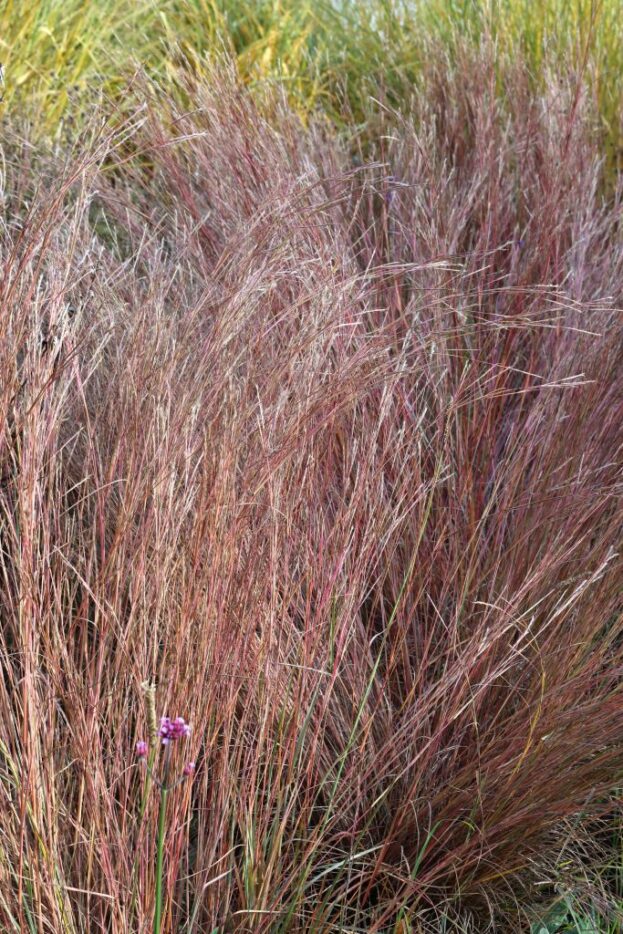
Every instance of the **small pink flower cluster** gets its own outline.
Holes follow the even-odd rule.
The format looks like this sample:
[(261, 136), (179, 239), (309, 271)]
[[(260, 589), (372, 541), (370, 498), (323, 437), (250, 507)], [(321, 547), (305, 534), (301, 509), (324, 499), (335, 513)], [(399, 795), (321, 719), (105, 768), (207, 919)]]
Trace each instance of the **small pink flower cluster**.
[(163, 745), (167, 745), (182, 738), (190, 735), (191, 729), (186, 723), (183, 717), (177, 717), (174, 719), (167, 717), (162, 717), (160, 723), (159, 735)]
[[(161, 717), (158, 734), (161, 739), (162, 745), (167, 746), (178, 740), (189, 736), (191, 732), (191, 728), (185, 721), (183, 717), (177, 717), (173, 719), (167, 717)], [(148, 743), (143, 740), (141, 740), (136, 743), (135, 749), (137, 757), (143, 760), (147, 759), (149, 750)], [(183, 773), (183, 777), (189, 777), (193, 775), (195, 771), (195, 763), (191, 761), (184, 766)]]

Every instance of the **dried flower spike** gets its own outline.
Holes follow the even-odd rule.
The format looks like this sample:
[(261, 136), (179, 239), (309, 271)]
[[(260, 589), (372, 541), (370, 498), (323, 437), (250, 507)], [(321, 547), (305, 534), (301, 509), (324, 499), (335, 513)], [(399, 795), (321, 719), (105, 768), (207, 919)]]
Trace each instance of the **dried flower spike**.
[(141, 685), (142, 690), (145, 696), (146, 710), (149, 734), (149, 742), (151, 746), (156, 746), (158, 735), (158, 723), (156, 711), (156, 689), (155, 684), (145, 680)]

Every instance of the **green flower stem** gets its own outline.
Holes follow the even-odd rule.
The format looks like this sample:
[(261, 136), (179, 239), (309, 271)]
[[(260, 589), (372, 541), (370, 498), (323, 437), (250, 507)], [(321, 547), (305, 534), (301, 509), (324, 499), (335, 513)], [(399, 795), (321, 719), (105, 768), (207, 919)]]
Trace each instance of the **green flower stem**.
[(155, 910), (154, 917), (154, 934), (160, 934), (161, 930), (163, 901), (163, 894), (162, 890), (163, 876), (164, 845), (166, 822), (166, 811), (167, 797), (170, 789), (168, 785), (170, 764), (171, 746), (167, 745), (164, 756), (162, 780), (161, 785), (160, 805), (158, 825), (156, 876)]
[(163, 871), (164, 844), (165, 834), (165, 820), (168, 789), (164, 783), (161, 789), (157, 845), (156, 882), (154, 925), (154, 934), (160, 934), (162, 918), (162, 893)]

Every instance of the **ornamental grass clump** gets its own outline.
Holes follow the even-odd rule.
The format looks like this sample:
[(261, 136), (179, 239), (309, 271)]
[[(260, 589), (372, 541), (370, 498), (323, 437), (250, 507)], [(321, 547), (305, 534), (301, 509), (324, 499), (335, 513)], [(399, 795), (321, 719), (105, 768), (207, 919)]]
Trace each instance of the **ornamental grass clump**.
[[(573, 74), (537, 93), (519, 63), (500, 107), (493, 64), (487, 53), (425, 65), (426, 92), (401, 116), (376, 109), (374, 150), (362, 161), (356, 137), (337, 139), (326, 125), (303, 127), (278, 94), (257, 102), (225, 65), (185, 85), (190, 113), (145, 86), (125, 96), (132, 121), (97, 119), (69, 150), (38, 150), (23, 133), (5, 137), (0, 239), (0, 930), (128, 934), (160, 924), (160, 932), (282, 932), (529, 931), (537, 910), (564, 892), (616, 925), (620, 901), (615, 872), (604, 873), (618, 823), (623, 745), (623, 368), (623, 251), (620, 191), (605, 201), (593, 100)], [(194, 732), (179, 718), (157, 720), (156, 710), (186, 713)], [(136, 689), (142, 684), (147, 700), (144, 727)]]

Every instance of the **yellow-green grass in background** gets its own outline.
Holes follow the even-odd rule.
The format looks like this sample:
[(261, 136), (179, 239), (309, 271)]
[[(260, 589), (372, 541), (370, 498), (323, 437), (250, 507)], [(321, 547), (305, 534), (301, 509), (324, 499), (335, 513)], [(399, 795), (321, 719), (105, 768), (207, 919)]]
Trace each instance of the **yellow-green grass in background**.
[(0, 7), (0, 60), (5, 67), (4, 111), (32, 116), (47, 134), (57, 134), (69, 112), (78, 120), (87, 99), (100, 89), (114, 98), (137, 66), (162, 79), (176, 71), (181, 58), (200, 70), (205, 57), (224, 47), (234, 52), (242, 75), (249, 80), (281, 79), (295, 108), (304, 116), (320, 109), (339, 122), (363, 122), (369, 113), (371, 98), (379, 97), (398, 108), (416, 83), (423, 66), (443, 51), (452, 58), (459, 46), (491, 38), (500, 73), (519, 59), (527, 61), (536, 84), (552, 75), (580, 67), (597, 99), (608, 146), (607, 157), (612, 164), (621, 164), (623, 83), (623, 21), (619, 0), (343, 0), (164, 0), (37, 0), (27, 5), (20, 0), (6, 0)]

